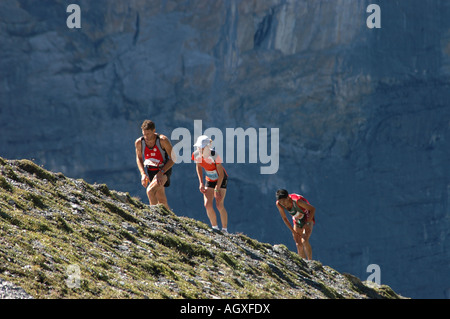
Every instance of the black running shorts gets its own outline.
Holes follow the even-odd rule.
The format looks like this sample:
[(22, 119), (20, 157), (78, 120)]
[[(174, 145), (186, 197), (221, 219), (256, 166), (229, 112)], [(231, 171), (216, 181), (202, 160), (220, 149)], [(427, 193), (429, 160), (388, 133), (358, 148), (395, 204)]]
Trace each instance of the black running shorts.
[[(216, 184), (217, 186), (217, 181), (208, 181), (207, 179), (205, 187), (206, 186), (208, 188), (215, 188)], [(225, 173), (221, 186), (221, 188), (226, 189), (227, 187), (227, 176)]]
[[(159, 171), (160, 170), (150, 170), (147, 166), (147, 171), (150, 182), (151, 182), (156, 175)], [(172, 172), (172, 168), (170, 168), (164, 175), (168, 176), (167, 177), (167, 180), (165, 184), (164, 183), (164, 187), (169, 187), (170, 185), (170, 177)]]

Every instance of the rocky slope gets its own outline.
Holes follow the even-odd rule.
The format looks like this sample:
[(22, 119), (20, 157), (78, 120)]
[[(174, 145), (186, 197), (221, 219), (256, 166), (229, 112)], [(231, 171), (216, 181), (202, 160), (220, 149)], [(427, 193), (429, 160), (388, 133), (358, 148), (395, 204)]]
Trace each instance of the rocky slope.
[[(259, 242), (243, 234), (221, 234), (212, 232), (208, 226), (193, 219), (177, 216), (161, 206), (148, 206), (127, 194), (111, 190), (105, 185), (91, 185), (82, 180), (71, 179), (45, 170), (28, 160), (5, 160), (0, 157), (0, 292), (2, 297), (17, 298), (31, 296), (35, 298), (249, 298), (400, 298), (387, 286), (379, 286), (363, 282), (350, 274), (341, 274), (317, 261), (305, 261), (282, 245), (272, 245)], [(19, 290), (16, 286), (22, 287), (26, 292)]]

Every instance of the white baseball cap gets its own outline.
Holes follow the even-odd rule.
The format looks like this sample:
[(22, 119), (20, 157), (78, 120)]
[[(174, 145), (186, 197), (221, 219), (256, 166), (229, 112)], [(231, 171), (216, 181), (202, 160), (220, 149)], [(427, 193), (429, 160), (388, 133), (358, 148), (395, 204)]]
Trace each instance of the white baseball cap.
[(202, 135), (198, 137), (196, 143), (193, 145), (196, 147), (204, 148), (205, 147), (211, 142), (209, 137), (205, 135)]

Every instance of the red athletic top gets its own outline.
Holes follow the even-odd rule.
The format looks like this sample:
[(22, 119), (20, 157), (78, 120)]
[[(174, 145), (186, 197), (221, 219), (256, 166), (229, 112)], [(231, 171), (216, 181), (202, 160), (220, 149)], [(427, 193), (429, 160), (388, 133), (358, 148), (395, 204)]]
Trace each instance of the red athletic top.
[(167, 154), (162, 148), (160, 142), (160, 138), (158, 135), (157, 138), (153, 147), (154, 148), (149, 148), (146, 144), (143, 137), (141, 139), (143, 147), (144, 162), (144, 166), (145, 166), (150, 170), (155, 171), (153, 170), (158, 170), (164, 166), (165, 162), (167, 162)]
[[(215, 156), (211, 155), (204, 159), (200, 153), (200, 152), (196, 151), (192, 154), (191, 158), (194, 162), (198, 163), (205, 169), (206, 175), (206, 180), (209, 181), (213, 182), (218, 180), (219, 176), (216, 164), (218, 163), (222, 163), (222, 160), (218, 154), (214, 155)], [(228, 176), (224, 168), (222, 166), (224, 173), (224, 174)]]
[[(294, 193), (288, 195), (293, 201), (293, 206), (291, 210), (289, 211), (288, 209), (288, 211), (293, 217), (293, 221), (298, 223), (302, 228), (310, 212), (306, 209), (298, 205), (297, 204), (297, 200), (301, 200), (309, 204), (309, 201), (301, 195), (299, 195)], [(300, 217), (297, 221), (294, 217), (294, 216)], [(315, 224), (315, 217), (313, 217), (313, 224)]]

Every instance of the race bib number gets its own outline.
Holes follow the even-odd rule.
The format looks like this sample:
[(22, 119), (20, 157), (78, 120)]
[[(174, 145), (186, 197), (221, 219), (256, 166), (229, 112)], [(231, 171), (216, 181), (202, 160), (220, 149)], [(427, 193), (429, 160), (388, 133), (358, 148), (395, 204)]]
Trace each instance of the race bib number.
[(205, 170), (206, 172), (207, 177), (212, 180), (217, 180), (218, 178), (218, 172), (215, 170), (211, 171)]
[(297, 212), (294, 216), (293, 214), (293, 218), (298, 219), (302, 219), (304, 215), (303, 213)]
[(147, 166), (158, 167), (160, 163), (160, 161), (156, 159), (152, 158), (148, 159), (147, 158), (144, 162), (144, 166)]

